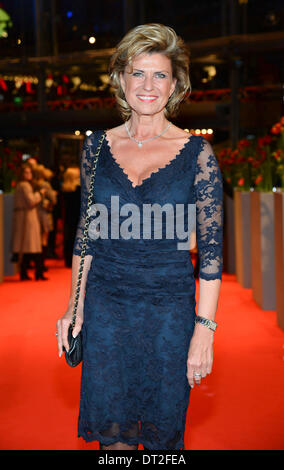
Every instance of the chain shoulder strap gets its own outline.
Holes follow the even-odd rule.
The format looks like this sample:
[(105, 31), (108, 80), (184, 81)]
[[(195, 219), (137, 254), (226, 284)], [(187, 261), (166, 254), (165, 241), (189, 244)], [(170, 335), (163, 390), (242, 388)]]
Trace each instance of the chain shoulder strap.
[(84, 261), (88, 236), (88, 230), (90, 221), (90, 217), (89, 213), (93, 198), (94, 183), (96, 171), (97, 163), (102, 145), (105, 137), (105, 130), (99, 140), (96, 152), (94, 158), (90, 180), (90, 184), (86, 212), (85, 225), (83, 235), (83, 240), (82, 245), (80, 262), (78, 276), (76, 291), (74, 303), (72, 322), (72, 330), (75, 325), (79, 296), (80, 292), (81, 280), (83, 271)]

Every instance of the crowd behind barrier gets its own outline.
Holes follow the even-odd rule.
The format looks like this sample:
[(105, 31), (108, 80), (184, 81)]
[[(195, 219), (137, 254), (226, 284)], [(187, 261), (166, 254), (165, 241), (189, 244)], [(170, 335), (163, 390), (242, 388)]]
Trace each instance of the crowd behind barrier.
[(31, 280), (29, 269), (35, 268), (35, 280), (49, 280), (44, 273), (49, 270), (45, 262), (47, 258), (58, 258), (58, 254), (56, 249), (59, 220), (62, 219), (63, 239), (63, 248), (62, 253), (66, 267), (72, 267), (72, 253), (80, 207), (80, 167), (72, 166), (65, 168), (61, 166), (58, 174), (31, 157), (21, 164), (14, 194), (12, 227), (11, 248), (11, 261), (18, 263), (20, 280)]

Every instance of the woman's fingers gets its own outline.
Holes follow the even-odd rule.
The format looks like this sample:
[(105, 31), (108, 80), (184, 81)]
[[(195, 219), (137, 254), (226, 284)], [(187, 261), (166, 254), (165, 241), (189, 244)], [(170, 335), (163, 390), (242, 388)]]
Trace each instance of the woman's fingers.
[(58, 349), (59, 357), (61, 357), (63, 350), (63, 346), (67, 351), (69, 350), (68, 335), (68, 330), (70, 323), (70, 319), (65, 318), (63, 317), (57, 321), (57, 337)]
[(63, 317), (61, 321), (62, 327), (62, 340), (63, 346), (67, 352), (69, 351), (68, 334), (69, 324), (70, 326), (71, 321), (69, 318), (65, 318)]
[(57, 323), (57, 336), (58, 352), (60, 358), (61, 356), (63, 351), (62, 334), (62, 329), (61, 320), (58, 320)]
[[(192, 360), (189, 356), (187, 363), (187, 376), (190, 387), (193, 388), (195, 383), (198, 385), (201, 383), (201, 375), (202, 377), (201, 368), (201, 363), (199, 363), (193, 359)], [(200, 374), (198, 375), (196, 377), (196, 374)]]
[(205, 378), (208, 373), (208, 360), (202, 364), (200, 374), (201, 372), (201, 377), (204, 378)]
[(188, 357), (187, 366), (187, 376), (190, 387), (193, 388), (194, 384), (201, 385), (201, 380), (211, 373), (212, 369), (212, 365), (213, 359), (211, 351), (206, 351), (208, 352), (204, 355), (205, 357), (199, 360), (193, 359), (195, 358)]
[(188, 366), (187, 371), (187, 376), (190, 387), (193, 388), (194, 386), (193, 369), (193, 368)]
[[(56, 324), (57, 328), (57, 340), (59, 357), (61, 357), (64, 347), (66, 351), (69, 351), (68, 334), (69, 327), (72, 320), (72, 316), (68, 315), (69, 316), (65, 316), (58, 320)], [(72, 333), (73, 337), (76, 337), (82, 329), (83, 319), (81, 315), (77, 315), (75, 326)]]
[(79, 317), (76, 318), (75, 328), (74, 326), (72, 334), (74, 338), (78, 335), (82, 328), (82, 324), (83, 322), (81, 318)]
[(187, 375), (188, 380), (191, 387), (192, 389), (194, 386), (194, 384), (199, 385), (201, 384), (201, 380), (203, 377), (204, 379), (207, 374), (204, 374), (204, 373), (200, 367), (195, 366), (191, 367), (190, 368)]

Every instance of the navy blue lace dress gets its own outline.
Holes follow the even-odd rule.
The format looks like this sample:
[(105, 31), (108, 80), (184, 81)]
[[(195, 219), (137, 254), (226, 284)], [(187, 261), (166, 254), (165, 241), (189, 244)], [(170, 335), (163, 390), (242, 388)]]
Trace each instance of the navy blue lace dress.
[[(143, 214), (143, 205), (156, 203), (161, 206), (183, 204), (185, 209), (184, 226), (186, 232), (187, 224), (186, 208), (193, 204), (196, 209), (196, 237), (200, 260), (199, 277), (208, 281), (222, 278), (223, 202), (222, 177), (211, 145), (204, 137), (191, 135), (179, 153), (164, 167), (153, 173), (139, 185), (134, 187), (128, 176), (112, 155), (108, 142), (104, 140), (97, 165), (94, 193), (94, 199), (98, 212), (93, 211), (86, 254), (93, 256), (88, 274), (84, 306), (83, 341), (83, 355), (78, 433), (86, 442), (98, 440), (106, 446), (119, 441), (130, 445), (142, 443), (146, 448), (154, 450), (184, 449), (184, 431), (190, 391), (187, 375), (187, 355), (194, 328), (196, 310), (194, 269), (188, 249), (177, 249), (177, 242), (182, 241), (175, 235), (171, 238), (165, 235), (166, 218), (162, 219), (162, 236), (156, 237), (152, 228), (150, 237), (143, 237), (141, 216), (141, 231), (140, 238), (131, 235), (131, 226), (125, 227), (135, 204)], [(74, 254), (80, 257), (91, 168), (98, 141), (102, 131), (96, 131), (85, 139), (81, 159), (81, 212), (73, 250)], [(95, 219), (104, 212), (100, 203), (107, 209), (107, 214), (100, 224), (94, 226)], [(125, 236), (128, 230), (131, 237)]]

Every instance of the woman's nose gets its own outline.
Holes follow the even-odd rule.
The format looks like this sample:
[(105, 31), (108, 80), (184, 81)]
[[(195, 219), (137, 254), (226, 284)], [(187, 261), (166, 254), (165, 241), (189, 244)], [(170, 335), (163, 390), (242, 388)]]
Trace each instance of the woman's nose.
[(151, 76), (150, 75), (146, 75), (144, 81), (144, 89), (149, 91), (153, 89), (153, 80)]

